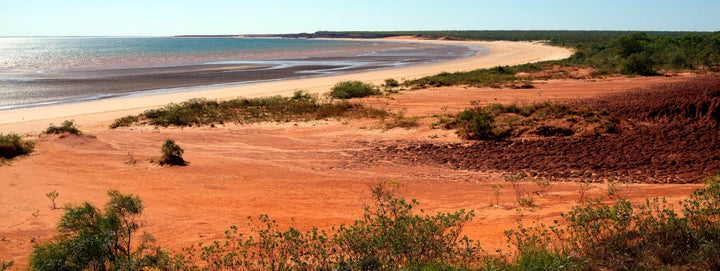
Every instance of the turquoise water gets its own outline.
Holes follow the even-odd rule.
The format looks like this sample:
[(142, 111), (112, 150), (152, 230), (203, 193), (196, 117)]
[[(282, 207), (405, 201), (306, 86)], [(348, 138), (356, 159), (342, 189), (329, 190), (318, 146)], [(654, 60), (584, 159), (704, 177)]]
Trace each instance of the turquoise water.
[[(238, 84), (294, 78), (322, 76), (363, 71), (447, 60), (468, 56), (483, 50), (479, 48), (407, 42), (363, 41), (299, 39), (188, 38), (70, 37), (0, 38), (0, 110), (60, 103), (67, 103), (129, 95), (141, 92), (162, 90), (181, 91), (189, 87), (216, 85)], [(237, 66), (253, 67), (248, 69), (236, 69)]]

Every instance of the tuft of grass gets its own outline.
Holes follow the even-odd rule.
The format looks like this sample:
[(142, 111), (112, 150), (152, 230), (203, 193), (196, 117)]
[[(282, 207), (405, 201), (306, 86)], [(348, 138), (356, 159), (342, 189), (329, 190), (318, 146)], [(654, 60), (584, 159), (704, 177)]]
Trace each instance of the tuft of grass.
[(365, 83), (361, 81), (342, 81), (333, 86), (329, 94), (331, 98), (341, 99), (360, 98), (375, 95), (379, 95), (380, 91), (373, 85), (369, 83)]
[(82, 134), (82, 133), (74, 122), (73, 120), (64, 120), (60, 126), (55, 126), (54, 124), (50, 124), (50, 126), (46, 129), (44, 133), (47, 134), (60, 134), (67, 133), (75, 135), (79, 135)]
[(369, 108), (345, 101), (320, 101), (316, 96), (303, 91), (298, 91), (291, 97), (284, 97), (280, 96), (246, 99), (242, 98), (224, 101), (220, 101), (201, 99), (193, 99), (177, 104), (169, 104), (162, 108), (148, 110), (137, 116), (129, 116), (118, 119), (109, 126), (113, 128), (124, 127), (134, 124), (145, 124), (164, 127), (173, 126), (196, 126), (235, 123), (243, 124), (270, 121), (277, 122), (300, 121), (347, 117), (377, 117), (390, 114), (386, 111)]
[(385, 123), (385, 129), (401, 128), (410, 129), (415, 128), (419, 126), (419, 117), (407, 117), (405, 114), (407, 110), (403, 109), (396, 114), (392, 114), (390, 121)]
[(0, 133), (0, 159), (11, 159), (18, 156), (28, 154), (34, 150), (35, 142), (25, 140), (18, 135), (13, 133), (4, 135), (5, 134)]

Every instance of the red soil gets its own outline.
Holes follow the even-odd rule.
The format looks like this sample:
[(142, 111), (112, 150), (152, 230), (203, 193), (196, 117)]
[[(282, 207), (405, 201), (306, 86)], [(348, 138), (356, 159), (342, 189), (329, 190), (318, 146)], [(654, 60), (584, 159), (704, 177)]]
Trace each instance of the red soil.
[[(111, 189), (140, 196), (146, 205), (142, 230), (153, 234), (161, 246), (176, 250), (204, 241), (220, 238), (231, 224), (247, 230), (246, 217), (267, 214), (283, 225), (306, 229), (312, 226), (326, 228), (360, 218), (363, 204), (369, 203), (369, 186), (379, 182), (398, 183), (400, 196), (417, 199), (426, 212), (451, 211), (462, 208), (475, 210), (477, 216), (465, 229), (469, 237), (479, 239), (487, 251), (504, 248), (503, 231), (514, 227), (521, 212), (527, 221), (551, 221), (578, 202), (581, 184), (561, 181), (552, 183), (547, 194), (534, 194), (538, 207), (518, 212), (513, 190), (507, 184), (500, 194), (500, 209), (491, 206), (495, 199), (491, 187), (494, 182), (503, 182), (504, 167), (477, 168), (449, 166), (438, 161), (432, 153), (413, 152), (413, 157), (398, 158), (394, 152), (377, 152), (390, 146), (427, 145), (452, 153), (448, 146), (466, 146), (452, 131), (429, 129), (433, 117), (422, 118), (420, 128), (383, 130), (377, 120), (334, 120), (303, 123), (271, 123), (213, 128), (157, 129), (146, 127), (112, 130), (84, 131), (91, 135), (58, 137), (46, 136), (38, 139), (36, 152), (0, 168), (0, 260), (15, 260), (20, 269), (25, 267), (34, 243), (50, 240), (63, 211), (51, 210), (47, 192), (59, 191), (58, 204), (78, 204), (86, 200), (101, 207), (106, 201), (106, 192)], [(542, 100), (563, 100), (619, 93), (633, 88), (689, 80), (694, 74), (674, 77), (616, 78), (589, 81), (567, 80), (539, 84), (537, 89), (521, 90), (455, 87), (404, 92), (387, 98), (369, 99), (365, 102), (394, 110), (407, 109), (408, 116), (425, 116), (459, 111), (469, 106), (470, 101), (531, 103)], [(685, 197), (700, 185), (688, 184), (619, 184), (620, 194), (631, 199), (664, 196), (672, 202)], [(191, 163), (186, 167), (161, 167), (148, 163), (150, 159), (158, 157), (161, 143), (170, 137), (186, 150), (184, 158)], [(598, 197), (606, 194), (607, 184), (590, 185), (585, 197)], [(712, 168), (679, 173), (699, 177)], [(528, 146), (508, 153), (508, 158), (521, 154)], [(523, 187), (531, 192), (539, 188), (528, 181)], [(549, 143), (561, 150), (568, 148), (559, 143)], [(131, 158), (137, 160), (136, 165), (128, 164)], [(552, 173), (537, 167), (538, 172)], [(555, 157), (562, 159), (559, 150)]]

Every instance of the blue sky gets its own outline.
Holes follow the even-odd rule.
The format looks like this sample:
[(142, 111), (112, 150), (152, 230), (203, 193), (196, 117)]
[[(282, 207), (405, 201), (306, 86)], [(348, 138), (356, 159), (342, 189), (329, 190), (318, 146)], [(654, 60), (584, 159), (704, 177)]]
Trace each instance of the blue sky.
[(655, 1), (605, 0), (548, 0), (544, 1), (516, 0), (485, 1), (477, 0), (334, 0), (255, 0), (251, 1), (215, 0), (196, 1), (182, 0), (0, 0), (0, 36), (61, 36), (65, 35), (86, 36), (162, 36), (186, 34), (249, 34), (314, 32), (320, 30), (365, 30), (369, 31), (390, 30), (609, 30), (720, 31), (720, 0)]

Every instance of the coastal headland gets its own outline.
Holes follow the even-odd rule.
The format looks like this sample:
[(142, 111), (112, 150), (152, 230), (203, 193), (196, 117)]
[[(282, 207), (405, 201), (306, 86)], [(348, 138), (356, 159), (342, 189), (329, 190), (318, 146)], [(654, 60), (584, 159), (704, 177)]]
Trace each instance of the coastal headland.
[[(566, 58), (573, 54), (572, 50), (533, 42), (422, 41), (485, 47), (489, 54), (437, 63), (341, 75), (192, 89), (168, 93), (152, 93), (74, 103), (0, 111), (0, 132), (26, 134), (36, 139), (35, 153), (14, 159), (0, 171), (0, 257), (14, 260), (19, 269), (26, 267), (34, 245), (51, 239), (64, 211), (53, 208), (46, 194), (57, 191), (57, 206), (76, 205), (86, 201), (101, 207), (106, 202), (108, 189), (139, 196), (145, 204), (141, 231), (151, 233), (161, 247), (176, 251), (194, 244), (222, 239), (228, 226), (235, 225), (242, 231), (249, 231), (246, 218), (266, 214), (283, 226), (291, 226), (303, 231), (316, 227), (323, 229), (354, 221), (362, 215), (363, 206), (371, 202), (370, 187), (379, 183), (394, 187), (399, 195), (418, 200), (426, 213), (445, 212), (461, 209), (474, 210), (476, 217), (464, 227), (464, 233), (480, 242), (487, 252), (506, 248), (504, 231), (516, 227), (519, 218), (532, 222), (550, 223), (583, 199), (605, 197), (608, 193), (608, 183), (583, 183), (553, 178), (542, 192), (533, 181), (522, 184), (535, 197), (535, 208), (523, 209), (516, 201), (516, 194), (506, 181), (507, 171), (462, 167), (452, 161), (461, 161), (468, 153), (459, 152), (442, 157), (432, 146), (447, 149), (471, 146), (452, 130), (436, 129), (437, 116), (457, 113), (475, 104), (528, 104), (566, 101), (615, 95), (653, 86), (692, 81), (701, 75), (688, 73), (662, 77), (641, 77), (609, 76), (604, 78), (548, 80), (534, 83), (535, 88), (523, 89), (460, 86), (432, 87), (385, 96), (357, 99), (362, 104), (402, 114), (408, 118), (417, 118), (419, 125), (414, 128), (388, 128), (376, 119), (330, 119), (301, 122), (267, 122), (245, 125), (228, 123), (212, 127), (166, 128), (142, 125), (113, 129), (107, 127), (117, 118), (194, 98), (221, 99), (290, 95), (297, 90), (325, 94), (339, 81), (352, 80), (380, 84), (386, 79), (411, 79), (434, 74)], [(670, 203), (686, 198), (699, 184), (618, 183), (614, 188), (616, 194), (633, 201), (642, 201), (648, 197), (665, 197)], [(172, 139), (185, 150), (184, 158), (191, 164), (184, 167), (164, 167), (151, 162), (160, 156), (160, 147), (166, 139)], [(51, 122), (57, 124), (70, 119), (79, 125), (83, 135), (40, 135)], [(538, 161), (538, 155), (514, 158), (513, 166), (526, 161)], [(497, 184), (507, 184), (495, 196), (492, 192)]]

